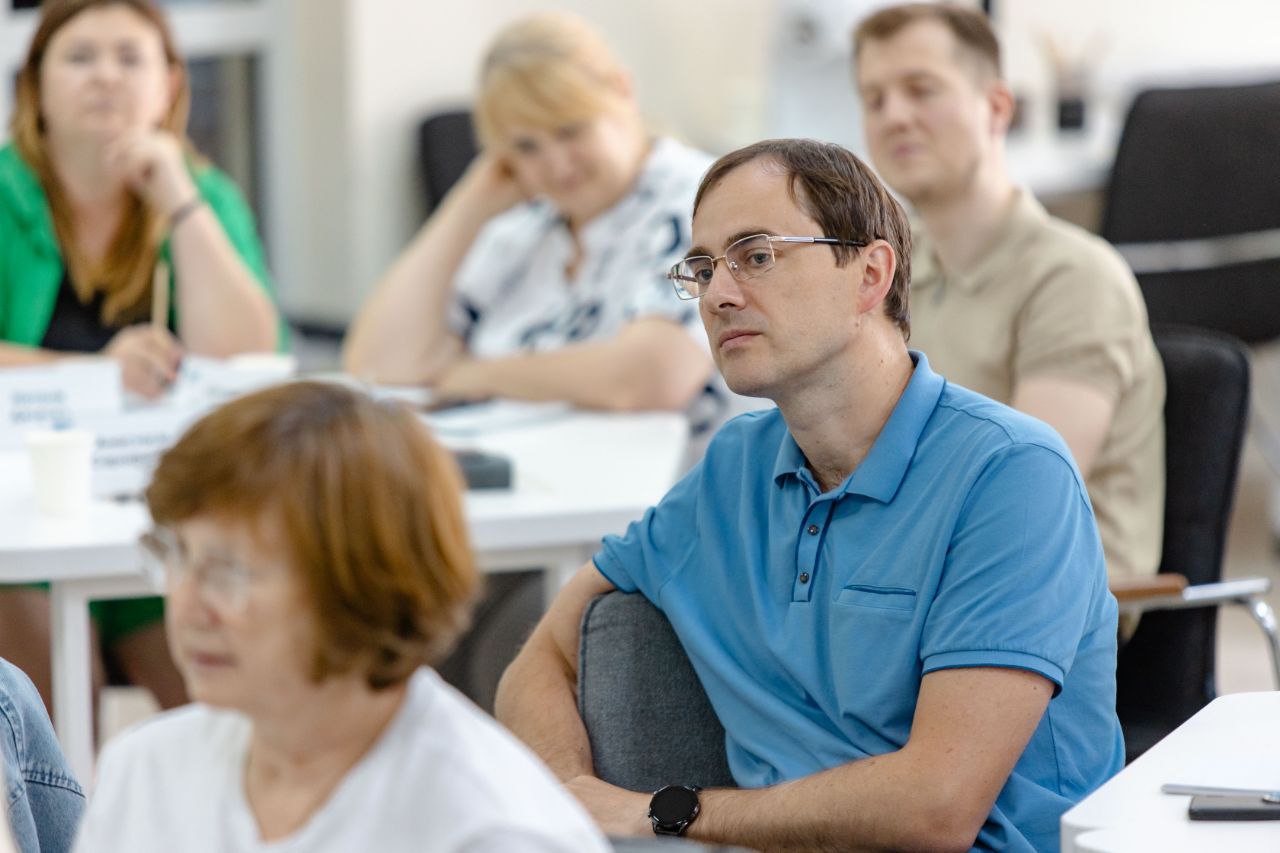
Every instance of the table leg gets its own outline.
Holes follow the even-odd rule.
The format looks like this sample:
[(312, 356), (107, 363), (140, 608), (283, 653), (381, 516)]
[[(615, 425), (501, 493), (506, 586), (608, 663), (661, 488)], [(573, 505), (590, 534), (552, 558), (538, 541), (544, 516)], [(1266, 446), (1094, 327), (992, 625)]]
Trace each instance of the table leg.
[(94, 751), (88, 596), (74, 585), (56, 581), (51, 584), (52, 681), (55, 728), (72, 771), (86, 787), (92, 782)]
[(89, 601), (136, 597), (154, 592), (137, 570), (123, 569), (120, 575), (51, 582), (51, 629), (53, 704), (55, 729), (72, 771), (86, 787), (91, 786), (95, 755), (93, 697), (90, 632), (91, 628), (88, 609)]

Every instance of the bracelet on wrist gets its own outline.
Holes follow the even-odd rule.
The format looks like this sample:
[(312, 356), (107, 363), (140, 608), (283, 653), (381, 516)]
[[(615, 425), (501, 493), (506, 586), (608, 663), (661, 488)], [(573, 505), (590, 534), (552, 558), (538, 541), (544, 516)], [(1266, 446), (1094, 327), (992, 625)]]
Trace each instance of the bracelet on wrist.
[(181, 223), (185, 219), (204, 204), (204, 200), (201, 195), (198, 194), (182, 204), (171, 213), (169, 217), (169, 230), (173, 232)]

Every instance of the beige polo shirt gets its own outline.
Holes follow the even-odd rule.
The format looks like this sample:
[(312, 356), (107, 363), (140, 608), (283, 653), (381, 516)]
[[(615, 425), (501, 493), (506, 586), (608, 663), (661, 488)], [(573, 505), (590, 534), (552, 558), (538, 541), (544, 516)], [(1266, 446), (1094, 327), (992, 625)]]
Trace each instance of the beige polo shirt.
[(917, 227), (912, 259), (911, 346), (927, 353), (931, 366), (949, 380), (1007, 404), (1019, 382), (1031, 377), (1052, 377), (1084, 382), (1107, 395), (1116, 404), (1112, 424), (1086, 480), (1107, 560), (1109, 577), (1149, 576), (1157, 571), (1161, 552), (1164, 497), (1164, 377), (1162, 364), (1151, 337), (1144, 301), (1128, 266), (1108, 243), (1081, 229), (1050, 216), (1029, 192), (1019, 191), (1010, 215), (975, 269), (964, 275), (948, 274), (941, 268), (928, 237)]

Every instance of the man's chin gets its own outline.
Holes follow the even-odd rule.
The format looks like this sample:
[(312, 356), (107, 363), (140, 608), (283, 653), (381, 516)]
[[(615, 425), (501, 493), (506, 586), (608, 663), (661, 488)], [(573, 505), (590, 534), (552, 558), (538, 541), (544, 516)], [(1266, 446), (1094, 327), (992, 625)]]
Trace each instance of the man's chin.
[(914, 206), (918, 207), (922, 201), (927, 201), (935, 191), (935, 183), (929, 176), (913, 171), (905, 170), (890, 177), (888, 173), (885, 174), (885, 182), (893, 192)]
[(739, 396), (757, 398), (772, 399), (770, 391), (771, 386), (760, 377), (745, 376), (722, 372), (727, 386), (731, 391)]

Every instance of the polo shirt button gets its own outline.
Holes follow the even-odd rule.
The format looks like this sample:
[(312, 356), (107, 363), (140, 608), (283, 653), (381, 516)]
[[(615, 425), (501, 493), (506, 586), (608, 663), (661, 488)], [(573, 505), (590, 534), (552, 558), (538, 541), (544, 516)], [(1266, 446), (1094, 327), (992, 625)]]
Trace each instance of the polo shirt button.
[(799, 580), (801, 584), (806, 584), (809, 580), (809, 573), (803, 571), (799, 576)]
[(807, 533), (811, 535), (816, 535), (819, 531), (819, 526), (812, 524), (807, 527)]

